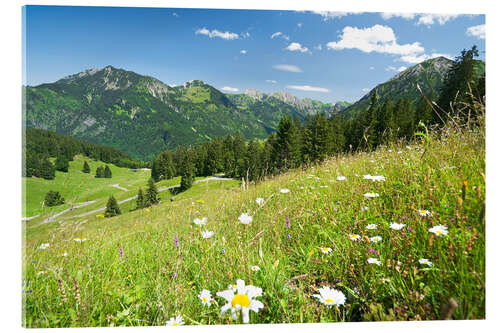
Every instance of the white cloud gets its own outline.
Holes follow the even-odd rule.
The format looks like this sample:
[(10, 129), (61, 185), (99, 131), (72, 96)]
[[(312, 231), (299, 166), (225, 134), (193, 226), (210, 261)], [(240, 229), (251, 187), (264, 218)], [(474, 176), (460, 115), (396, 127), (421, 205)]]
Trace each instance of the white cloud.
[(389, 66), (384, 70), (389, 71), (395, 71), (399, 72), (403, 71), (407, 69), (407, 67), (403, 66), (402, 66), (398, 68), (397, 68), (393, 66)]
[(392, 19), (390, 18), (397, 17), (402, 18), (406, 20), (410, 20), (414, 18), (418, 14), (412, 13), (380, 13), (381, 17), (385, 20)]
[(423, 54), (417, 55), (417, 54), (401, 56), (398, 60), (411, 64), (416, 64), (424, 61), (430, 59), (442, 56), (447, 58), (449, 59), (453, 59), (453, 56), (448, 54), (437, 53), (433, 53), (431, 54)]
[(300, 29), (303, 25), (303, 23), (298, 23), (297, 25)]
[(201, 28), (203, 29), (199, 29), (194, 33), (197, 34), (205, 35), (211, 38), (217, 37), (228, 40), (238, 39), (239, 35), (235, 33), (227, 31), (225, 32), (221, 32), (215, 29), (211, 31), (205, 28)]
[(278, 64), (280, 65), (274, 65), (273, 68), (278, 70), (291, 72), (295, 72), (298, 73), (303, 71), (298, 67), (294, 65), (282, 64)]
[(273, 39), (277, 37), (280, 37), (288, 41), (290, 38), (282, 33), (283, 32), (276, 32), (271, 35), (271, 39)]
[(275, 80), (264, 80), (268, 83), (276, 84), (278, 82)]
[(374, 66), (370, 66), (369, 68), (370, 70), (374, 70), (376, 68)]
[(247, 52), (247, 50), (241, 50), (240, 53), (242, 54), (246, 54)]
[(230, 86), (225, 86), (221, 88), (220, 89), (220, 90), (232, 92), (238, 92), (239, 90), (238, 88), (228, 87)]
[(241, 37), (248, 38), (250, 37), (250, 33), (248, 32), (243, 32), (241, 35), (243, 36)]
[(363, 92), (367, 92), (371, 90), (368, 88), (363, 88), (362, 90)]
[(286, 50), (292, 51), (298, 51), (303, 53), (309, 51), (307, 47), (303, 47), (300, 43), (294, 42), (292, 42), (287, 48), (286, 46)]
[(323, 45), (319, 44), (313, 48), (320, 51), (322, 50), (322, 46)]
[(418, 20), (417, 24), (433, 25), (435, 23), (440, 23), (438, 24), (443, 25), (447, 22), (456, 18), (460, 16), (459, 14), (452, 14), (448, 15), (444, 14), (421, 14)]
[(476, 37), (480, 39), (485, 39), (485, 26), (483, 23), (482, 25), (472, 26), (468, 28), (467, 27), (466, 33), (469, 37), (470, 36)]
[(322, 16), (324, 21), (326, 21), (330, 19), (340, 18), (351, 14), (357, 14), (355, 13), (348, 12), (334, 11), (312, 11), (312, 13), (317, 14)]
[(323, 92), (329, 92), (329, 89), (320, 87), (316, 87), (307, 85), (297, 86), (299, 85), (287, 85), (286, 88), (303, 91)]
[(344, 27), (340, 36), (340, 40), (336, 42), (331, 42), (327, 43), (327, 48), (335, 50), (352, 49), (358, 49), (366, 53), (374, 52), (401, 55), (406, 55), (424, 52), (424, 48), (420, 44), (420, 42), (415, 42), (411, 44), (398, 44), (394, 32), (390, 27), (377, 24), (371, 27), (362, 29), (349, 26)]

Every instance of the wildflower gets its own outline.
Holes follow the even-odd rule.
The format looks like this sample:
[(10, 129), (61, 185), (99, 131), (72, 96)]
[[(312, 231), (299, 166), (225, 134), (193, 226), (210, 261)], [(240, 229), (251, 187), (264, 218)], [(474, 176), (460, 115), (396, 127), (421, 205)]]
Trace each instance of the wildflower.
[(39, 271), (38, 270), (37, 275), (44, 275), (48, 273), (47, 271)]
[(340, 205), (340, 201), (337, 201), (336, 204), (339, 205)]
[(214, 234), (214, 232), (206, 230), (202, 232), (202, 237), (205, 239), (211, 238)]
[(250, 224), (252, 221), (252, 216), (250, 216), (246, 213), (242, 213), (239, 217), (238, 220), (243, 224)]
[(237, 320), (237, 311), (241, 311), (242, 315), (243, 323), (249, 323), (249, 311), (251, 310), (256, 313), (265, 306), (261, 301), (254, 299), (257, 297), (262, 296), (262, 289), (251, 285), (245, 286), (245, 282), (242, 280), (237, 280), (236, 291), (232, 288), (222, 291), (216, 293), (216, 295), (225, 299), (228, 303), (221, 307), (221, 315), (225, 314), (230, 309), (233, 320)]
[(176, 234), (174, 238), (174, 245), (177, 249), (179, 246), (179, 241), (177, 233)]
[(417, 211), (420, 216), (427, 217), (431, 215), (431, 212), (427, 210), (417, 210)]
[(84, 238), (74, 238), (76, 239), (72, 239), (76, 242), (81, 243), (86, 241), (88, 239)]
[(378, 255), (380, 253), (378, 251), (370, 247), (369, 246), (368, 251), (369, 253), (373, 253)]
[(202, 302), (202, 304), (210, 307), (211, 305), (212, 298), (211, 293), (209, 290), (205, 289), (203, 290), (202, 290), (198, 296), (198, 297)]
[(375, 181), (384, 181), (386, 180), (385, 176), (380, 175), (378, 176), (372, 176), (372, 180)]
[(286, 227), (289, 228), (290, 228), (290, 220), (288, 214), (286, 216)]
[(312, 296), (316, 298), (323, 304), (329, 306), (333, 306), (344, 305), (346, 298), (344, 294), (340, 291), (326, 286), (319, 288), (319, 294), (315, 294)]
[(433, 265), (431, 261), (430, 260), (425, 258), (421, 258), (420, 260), (419, 258), (419, 263), (423, 265), (428, 265), (429, 267)]
[(50, 245), (49, 243), (42, 243), (38, 248), (38, 249), (43, 250), (47, 249)]
[(379, 194), (377, 193), (373, 193), (367, 192), (369, 193), (365, 193), (364, 196), (368, 198), (380, 197), (379, 196)]
[(387, 278), (381, 278), (380, 277), (379, 282), (383, 284), (385, 283), (389, 283), (391, 281)]
[(203, 219), (195, 218), (193, 221), (193, 223), (200, 226), (205, 225), (206, 225), (207, 221), (207, 218), (205, 217), (201, 218)]
[(374, 230), (377, 229), (378, 225), (377, 227), (377, 224), (368, 224), (366, 227), (366, 229), (370, 230)]
[(291, 191), (289, 189), (285, 188), (284, 189), (280, 189), (280, 192), (283, 193), (288, 193)]
[(177, 317), (173, 317), (169, 319), (170, 320), (166, 322), (166, 326), (177, 326), (184, 325), (184, 321), (182, 316), (180, 315), (175, 316)]
[(227, 253), (226, 252), (224, 248), (221, 250), (222, 255), (223, 254)]
[(346, 180), (346, 177), (344, 176), (339, 176), (336, 178), (338, 181), (342, 181)]
[(369, 209), (368, 206), (365, 206), (361, 208), (361, 211), (367, 211)]
[(378, 242), (382, 240), (382, 237), (380, 236), (373, 236), (375, 237), (371, 237), (369, 238), (371, 242), (377, 243)]
[(319, 251), (323, 253), (323, 254), (327, 254), (333, 251), (332, 250), (332, 249), (328, 247), (319, 247)]
[(410, 227), (408, 227), (407, 230), (410, 231), (414, 231), (414, 229)]
[(287, 234), (287, 238), (290, 239), (291, 239), (291, 234)]
[(259, 198), (256, 199), (256, 203), (259, 205), (262, 205), (263, 204), (265, 200), (264, 199), (259, 197)]
[(391, 229), (396, 230), (401, 230), (405, 225), (406, 224), (398, 223), (391, 223), (390, 226)]
[(63, 252), (65, 253), (62, 253), (56, 256), (61, 257), (66, 257), (68, 255), (67, 252)]
[(363, 179), (365, 179), (372, 180), (372, 176), (369, 174), (365, 175), (363, 175)]
[(119, 251), (120, 259), (123, 259), (123, 255), (124, 253), (123, 248), (121, 243), (120, 246)]
[(350, 234), (349, 237), (350, 240), (356, 241), (360, 239), (361, 238), (360, 235), (356, 234)]
[(370, 264), (375, 264), (379, 266), (381, 265), (381, 264), (380, 260), (379, 260), (375, 258), (368, 258), (367, 261)]
[(429, 232), (433, 233), (438, 236), (442, 237), (443, 235), (447, 235), (448, 233), (448, 226), (438, 225), (428, 229)]
[(251, 270), (255, 272), (259, 271), (260, 269), (260, 267), (256, 265), (255, 265), (251, 267)]
[(98, 214), (97, 213), (96, 218), (103, 218), (106, 217), (102, 214)]

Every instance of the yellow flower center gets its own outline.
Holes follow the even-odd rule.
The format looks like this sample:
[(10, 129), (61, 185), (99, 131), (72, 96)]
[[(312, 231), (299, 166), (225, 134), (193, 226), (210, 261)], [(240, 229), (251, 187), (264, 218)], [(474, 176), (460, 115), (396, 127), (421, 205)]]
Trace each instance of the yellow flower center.
[(326, 299), (325, 302), (329, 304), (331, 304), (335, 302), (331, 299)]
[(250, 301), (249, 297), (245, 294), (236, 294), (233, 298), (231, 302), (232, 307), (236, 309), (236, 305), (240, 305), (242, 307), (247, 307), (250, 305)]
[(202, 297), (202, 299), (203, 303), (207, 303), (207, 298), (206, 297)]
[(439, 235), (443, 234), (442, 233), (442, 231), (438, 230), (435, 232)]
[(178, 322), (177, 324), (176, 322), (171, 325), (173, 326), (178, 326)]

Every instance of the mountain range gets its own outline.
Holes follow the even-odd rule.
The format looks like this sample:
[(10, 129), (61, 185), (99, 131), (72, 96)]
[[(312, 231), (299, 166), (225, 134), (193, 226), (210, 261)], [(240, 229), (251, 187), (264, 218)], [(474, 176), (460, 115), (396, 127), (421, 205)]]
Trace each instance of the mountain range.
[[(248, 89), (242, 94), (225, 94), (200, 80), (189, 81), (179, 86), (169, 86), (154, 78), (110, 66), (99, 69), (89, 69), (51, 83), (24, 87), (25, 113), (25, 127), (30, 128), (40, 128), (71, 136), (94, 143), (115, 147), (137, 159), (150, 160), (160, 152), (177, 146), (195, 144), (218, 137), (239, 132), (246, 139), (263, 139), (276, 130), (282, 116), (298, 117), (303, 120), (309, 115), (324, 113), (328, 115), (340, 114), (350, 118), (366, 108), (371, 91), (351, 106), (349, 102), (326, 103), (306, 98), (300, 99), (286, 92), (266, 94), (254, 89)], [(419, 97), (417, 82), (424, 91), (438, 90), (453, 61), (440, 56), (409, 68), (376, 88), (381, 98), (409, 97), (413, 100)]]

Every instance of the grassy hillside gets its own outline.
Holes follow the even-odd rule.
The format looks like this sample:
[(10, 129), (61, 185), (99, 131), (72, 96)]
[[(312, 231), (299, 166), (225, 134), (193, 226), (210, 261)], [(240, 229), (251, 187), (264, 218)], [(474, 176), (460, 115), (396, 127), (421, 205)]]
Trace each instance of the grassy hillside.
[[(477, 319), (485, 317), (485, 237), (484, 233), (485, 169), (484, 134), (477, 132), (456, 133), (451, 131), (439, 140), (435, 137), (425, 146), (418, 144), (385, 147), (374, 152), (338, 157), (314, 168), (293, 171), (244, 190), (222, 182), (200, 183), (172, 202), (106, 219), (92, 215), (82, 218), (65, 218), (64, 222), (39, 225), (26, 224), (26, 240), (23, 246), (24, 308), (23, 324), (28, 327), (162, 325), (173, 316), (182, 315), (187, 325), (235, 323), (228, 312), (222, 317), (219, 310), (227, 301), (215, 294), (242, 278), (246, 283), (262, 288), (263, 294), (257, 298), (265, 305), (258, 313), (250, 312), (250, 323), (317, 322), (378, 320), (439, 320), (441, 308), (452, 296), (459, 304), (452, 316), (456, 319)], [(328, 307), (313, 297), (321, 286), (331, 286), (346, 295), (345, 305)], [(207, 229), (216, 233), (212, 238), (203, 239), (200, 234), (201, 228), (193, 223), (193, 218), (208, 217)], [(210, 290), (215, 299), (210, 307), (204, 306), (197, 296), (203, 288)], [(427, 229), (440, 224), (448, 227), (448, 235), (436, 236)], [(237, 223), (241, 213), (247, 213), (254, 218), (249, 226)], [(385, 182), (362, 179), (365, 174), (385, 176)], [(392, 222), (406, 224), (400, 231), (389, 227)], [(367, 263), (368, 258), (380, 259), (380, 265)], [(422, 257), (432, 262), (431, 266), (418, 263)], [(43, 242), (51, 244), (46, 250), (37, 249)], [(331, 253), (323, 254), (319, 247), (331, 248)], [(378, 193), (379, 197), (367, 198), (364, 193)], [(266, 199), (262, 206), (255, 203), (258, 197)], [(361, 237), (356, 241), (349, 239), (354, 233)], [(377, 229), (367, 229), (368, 224), (377, 224)], [(369, 240), (373, 236), (381, 236), (381, 241)], [(87, 239), (80, 243), (73, 241), (77, 237)], [(253, 265), (259, 265), (260, 271), (251, 271)], [(422, 210), (429, 211), (430, 216), (422, 216)], [(179, 248), (175, 245), (174, 237), (179, 238)], [(280, 193), (286, 187), (290, 193)]]

